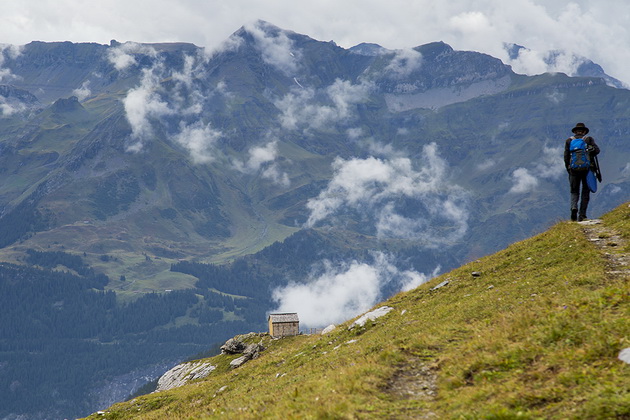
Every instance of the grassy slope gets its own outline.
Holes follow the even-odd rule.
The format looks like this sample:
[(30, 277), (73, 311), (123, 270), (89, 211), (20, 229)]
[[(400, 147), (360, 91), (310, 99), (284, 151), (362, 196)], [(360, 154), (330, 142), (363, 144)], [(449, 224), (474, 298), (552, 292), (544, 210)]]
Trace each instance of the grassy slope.
[[(364, 328), (347, 329), (346, 323), (327, 336), (302, 336), (272, 341), (261, 357), (236, 370), (228, 369), (229, 356), (213, 358), (218, 367), (207, 379), (177, 389), (145, 396), (116, 405), (94, 418), (121, 419), (223, 418), (230, 415), (239, 418), (419, 418), (434, 413), (439, 418), (487, 419), (530, 418), (630, 418), (630, 366), (617, 359), (620, 350), (630, 346), (630, 283), (627, 276), (614, 278), (606, 275), (607, 257), (586, 239), (579, 224), (562, 222), (541, 235), (515, 244), (498, 253), (452, 271), (412, 291), (396, 295), (385, 303), (395, 310)], [(630, 207), (626, 203), (605, 217), (605, 223), (630, 238)], [(428, 393), (436, 376), (437, 395)], [(447, 279), (450, 283), (436, 290), (431, 289)], [(400, 391), (401, 387), (415, 392), (415, 397)], [(630, 252), (628, 246), (616, 252)]]

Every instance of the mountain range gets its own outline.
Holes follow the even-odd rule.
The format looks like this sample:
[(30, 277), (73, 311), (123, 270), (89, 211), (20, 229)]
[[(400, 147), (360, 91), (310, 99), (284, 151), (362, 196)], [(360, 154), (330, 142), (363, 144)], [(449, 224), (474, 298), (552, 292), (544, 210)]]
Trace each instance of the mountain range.
[[(48, 404), (70, 416), (114, 401), (137, 386), (137, 377), (156, 376), (154, 372), (239, 332), (265, 328), (267, 311), (301, 309), (306, 325), (343, 321), (397, 291), (411, 288), (433, 276), (540, 232), (568, 215), (568, 184), (562, 158), (564, 141), (577, 121), (586, 122), (602, 150), (600, 158), (604, 179), (592, 201), (590, 215), (596, 216), (628, 199), (630, 188), (630, 153), (626, 146), (630, 93), (595, 64), (585, 61), (574, 77), (563, 74), (519, 75), (498, 59), (478, 52), (458, 51), (441, 41), (403, 50), (389, 50), (369, 43), (346, 49), (259, 21), (241, 28), (214, 51), (183, 43), (146, 44), (111, 41), (110, 45), (33, 42), (23, 46), (3, 46), (0, 55), (0, 253), (7, 296), (31, 296), (15, 278), (43, 279), (27, 284), (34, 297), (21, 301), (7, 298), (6, 321), (23, 320), (25, 334), (3, 330), (4, 360), (0, 359), (0, 369), (10, 372), (0, 384), (17, 403), (37, 395), (36, 419)], [(54, 357), (73, 359), (73, 350), (90, 343), (82, 362), (89, 372), (91, 358), (118, 345), (123, 353), (142, 342), (164, 350), (103, 374), (105, 383), (135, 372), (135, 379), (98, 401), (75, 389), (66, 395), (63, 384), (47, 385), (35, 393), (19, 375), (36, 364), (24, 349), (48, 355), (54, 352), (43, 344), (51, 339), (42, 329), (55, 313), (69, 325), (71, 316), (94, 307), (104, 308), (81, 328), (70, 328), (66, 350)], [(77, 294), (73, 301), (51, 291), (61, 274)], [(28, 410), (7, 403), (4, 417)], [(50, 394), (65, 396), (50, 404)], [(316, 313), (330, 314), (324, 321)]]

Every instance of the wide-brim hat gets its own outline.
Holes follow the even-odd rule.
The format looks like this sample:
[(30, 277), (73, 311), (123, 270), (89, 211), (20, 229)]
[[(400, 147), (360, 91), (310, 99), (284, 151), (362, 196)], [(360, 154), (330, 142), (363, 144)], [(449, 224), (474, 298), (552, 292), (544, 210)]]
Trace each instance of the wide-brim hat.
[(588, 133), (589, 131), (588, 127), (585, 126), (585, 124), (580, 122), (581, 123), (577, 123), (576, 126), (571, 130), (574, 134), (577, 130), (582, 130), (586, 132), (584, 133)]

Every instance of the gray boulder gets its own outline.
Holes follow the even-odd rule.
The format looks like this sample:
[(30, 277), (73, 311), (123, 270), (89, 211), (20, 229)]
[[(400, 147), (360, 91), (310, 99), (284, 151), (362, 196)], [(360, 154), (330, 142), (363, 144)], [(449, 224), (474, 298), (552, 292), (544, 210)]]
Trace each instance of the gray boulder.
[(243, 352), (242, 356), (235, 359), (230, 362), (230, 365), (233, 369), (241, 366), (249, 360), (258, 358), (261, 352), (265, 350), (264, 346), (260, 343), (255, 344), (251, 344), (247, 346)]
[(220, 347), (222, 354), (239, 354), (244, 352), (247, 346), (243, 342), (239, 340), (234, 338), (230, 338), (225, 344)]

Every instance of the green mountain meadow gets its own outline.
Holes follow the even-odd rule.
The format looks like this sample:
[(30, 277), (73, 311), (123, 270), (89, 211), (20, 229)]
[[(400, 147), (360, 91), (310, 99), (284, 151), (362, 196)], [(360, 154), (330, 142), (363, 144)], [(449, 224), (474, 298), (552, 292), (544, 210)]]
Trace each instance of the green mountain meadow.
[(414, 290), (396, 295), (376, 306), (393, 308), (387, 315), (351, 329), (354, 319), (343, 323), (326, 335), (304, 335), (273, 340), (268, 337), (248, 337), (249, 342), (262, 342), (267, 348), (259, 357), (234, 370), (228, 363), (237, 356), (221, 355), (205, 360), (217, 368), (205, 378), (171, 390), (138, 397), (88, 417), (92, 419), (140, 418), (144, 419), (223, 418), (236, 415), (240, 418), (277, 418), (298, 419), (344, 418), (585, 419), (618, 419), (630, 417), (630, 365), (618, 357), (621, 351), (630, 347), (630, 273), (627, 266), (630, 255), (630, 204), (625, 204), (604, 216), (601, 224), (561, 222), (533, 238), (518, 242), (495, 254), (474, 261), (438, 277)]

